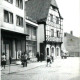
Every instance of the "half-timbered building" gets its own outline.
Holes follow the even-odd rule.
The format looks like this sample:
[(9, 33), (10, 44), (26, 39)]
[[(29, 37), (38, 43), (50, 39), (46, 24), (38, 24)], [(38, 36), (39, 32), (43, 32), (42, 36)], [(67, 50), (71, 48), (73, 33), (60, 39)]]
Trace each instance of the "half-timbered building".
[(43, 53), (44, 55), (44, 59), (45, 59), (47, 55), (53, 55), (54, 57), (55, 58), (60, 56), (61, 54), (61, 45), (63, 41), (63, 23), (62, 25), (63, 19), (59, 11), (59, 9), (55, 0), (30, 0), (28, 1), (27, 1), (25, 5), (26, 5), (26, 15), (32, 18), (37, 21), (38, 25), (39, 25), (37, 29), (37, 50), (40, 54)]

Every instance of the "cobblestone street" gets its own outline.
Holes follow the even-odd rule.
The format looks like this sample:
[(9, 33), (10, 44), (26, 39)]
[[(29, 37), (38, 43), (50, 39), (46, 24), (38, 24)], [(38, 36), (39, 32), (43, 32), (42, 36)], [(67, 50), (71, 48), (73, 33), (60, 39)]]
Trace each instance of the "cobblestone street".
[[(51, 67), (46, 67), (46, 63), (44, 63), (44, 65), (43, 62), (42, 63), (42, 65), (34, 68), (33, 69), (29, 69), (29, 71), (27, 68), (27, 70), (14, 73), (10, 74), (2, 74), (1, 79), (2, 80), (80, 80), (80, 58), (74, 57), (76, 58), (73, 57), (69, 57), (71, 58), (63, 59), (56, 59), (51, 65)], [(41, 62), (39, 62), (40, 64), (41, 64)], [(35, 65), (35, 64), (36, 63), (32, 64)]]

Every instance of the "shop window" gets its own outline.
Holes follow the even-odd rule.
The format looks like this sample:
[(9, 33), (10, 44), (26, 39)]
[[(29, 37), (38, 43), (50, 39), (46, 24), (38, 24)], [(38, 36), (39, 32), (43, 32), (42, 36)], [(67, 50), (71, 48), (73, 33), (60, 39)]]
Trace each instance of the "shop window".
[(16, 6), (20, 8), (21, 9), (23, 9), (23, 0), (16, 0)]
[(16, 16), (16, 25), (19, 26), (23, 27), (23, 18), (19, 16)]
[(5, 10), (4, 11), (4, 22), (11, 23), (12, 25), (13, 21), (13, 14), (12, 13)]

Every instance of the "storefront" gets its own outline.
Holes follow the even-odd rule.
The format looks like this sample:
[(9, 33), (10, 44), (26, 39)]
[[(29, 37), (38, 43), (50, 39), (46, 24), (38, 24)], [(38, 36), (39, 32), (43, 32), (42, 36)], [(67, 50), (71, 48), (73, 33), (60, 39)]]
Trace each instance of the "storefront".
[(7, 62), (7, 65), (9, 63), (9, 59), (12, 58), (12, 61), (18, 60), (20, 58), (21, 54), (21, 53), (26, 51), (26, 35), (24, 34), (19, 33), (6, 30), (1, 30), (1, 36), (2, 34), (1, 39), (1, 54), (4, 53), (5, 53)]

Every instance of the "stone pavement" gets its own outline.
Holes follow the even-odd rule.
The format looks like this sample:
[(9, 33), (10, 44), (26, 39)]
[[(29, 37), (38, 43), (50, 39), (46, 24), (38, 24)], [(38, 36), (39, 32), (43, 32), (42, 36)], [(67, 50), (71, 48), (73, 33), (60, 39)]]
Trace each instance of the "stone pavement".
[(41, 61), (43, 62), (38, 62), (28, 63), (27, 67), (23, 67), (22, 65), (10, 64), (12, 65), (6, 65), (6, 66), (5, 70), (4, 68), (2, 68), (1, 73), (1, 75), (7, 74), (11, 73), (10, 74), (19, 72), (32, 69), (36, 68), (42, 65), (45, 65), (46, 63), (46, 61)]

